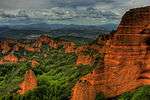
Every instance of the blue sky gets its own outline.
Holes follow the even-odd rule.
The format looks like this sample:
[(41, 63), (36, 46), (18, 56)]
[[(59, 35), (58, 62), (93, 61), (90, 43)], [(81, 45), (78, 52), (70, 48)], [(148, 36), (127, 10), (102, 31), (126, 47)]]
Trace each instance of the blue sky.
[(12, 20), (17, 23), (22, 23), (26, 20), (28, 19), (33, 20), (30, 22), (46, 22), (52, 24), (78, 24), (91, 25), (95, 25), (111, 23), (116, 23), (118, 24), (123, 14), (128, 10), (132, 8), (140, 7), (145, 6), (150, 6), (150, 0), (0, 0), (0, 22), (3, 23), (10, 23), (13, 21)]

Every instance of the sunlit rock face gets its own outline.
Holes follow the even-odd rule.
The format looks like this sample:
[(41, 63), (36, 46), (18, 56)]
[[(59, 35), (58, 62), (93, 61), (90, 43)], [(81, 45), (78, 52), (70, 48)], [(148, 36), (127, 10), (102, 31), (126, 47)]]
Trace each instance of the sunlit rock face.
[(20, 90), (17, 91), (17, 93), (22, 94), (26, 93), (27, 91), (32, 90), (37, 87), (37, 80), (35, 75), (33, 71), (32, 70), (28, 70), (25, 75), (24, 77), (24, 81), (19, 84)]
[[(144, 8), (140, 8), (132, 9), (126, 13), (123, 17), (121, 22), (117, 30), (114, 34), (110, 39), (106, 41), (104, 48), (103, 46), (105, 56), (104, 57), (104, 63), (103, 67), (96, 69), (91, 73), (81, 78), (80, 81), (85, 81), (82, 84), (78, 82), (73, 89), (72, 96), (72, 100), (95, 100), (95, 95), (98, 93), (102, 93), (107, 97), (114, 97), (126, 92), (133, 90), (141, 86), (146, 85), (150, 85), (150, 7), (142, 7)], [(87, 93), (81, 88), (86, 88)], [(78, 92), (83, 93), (85, 94), (79, 95)], [(89, 87), (93, 87), (90, 91)], [(86, 85), (87, 82), (90, 85)], [(89, 93), (91, 94), (87, 95), (85, 95)]]

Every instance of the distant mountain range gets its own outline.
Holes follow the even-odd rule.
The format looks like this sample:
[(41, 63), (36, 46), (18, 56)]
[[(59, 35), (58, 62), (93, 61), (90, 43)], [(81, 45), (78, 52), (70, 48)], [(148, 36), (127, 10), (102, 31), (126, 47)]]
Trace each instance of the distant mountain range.
[(23, 24), (7, 25), (0, 25), (0, 28), (7, 28), (14, 29), (23, 30), (21, 29), (26, 30), (32, 29), (35, 30), (39, 30), (46, 31), (60, 29), (84, 29), (82, 30), (88, 29), (92, 30), (96, 29), (97, 31), (97, 29), (109, 31), (116, 29), (117, 25), (115, 24), (109, 23), (111, 24), (96, 25), (78, 25), (70, 24), (72, 25), (58, 24), (54, 24), (40, 23), (35, 23), (33, 24), (27, 24), (21, 25)]
[(97, 25), (72, 25), (56, 24), (39, 23), (37, 24), (32, 24), (26, 25), (28, 24), (22, 25), (1, 25), (0, 28), (0, 38), (5, 38), (9, 37), (21, 39), (22, 38), (33, 38), (42, 34), (47, 34), (53, 37), (66, 36), (73, 36), (78, 37), (91, 38), (91, 39), (95, 38), (100, 34), (105, 34), (110, 32), (111, 31), (116, 29), (117, 25), (113, 24)]

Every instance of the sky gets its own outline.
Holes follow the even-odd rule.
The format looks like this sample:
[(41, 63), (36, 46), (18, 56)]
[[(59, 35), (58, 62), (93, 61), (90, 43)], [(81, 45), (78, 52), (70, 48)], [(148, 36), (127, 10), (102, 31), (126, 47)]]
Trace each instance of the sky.
[(27, 19), (28, 20), (33, 23), (38, 22), (44, 22), (52, 24), (65, 24), (94, 25), (98, 25), (102, 24), (113, 23), (118, 24), (121, 18), (125, 12), (132, 8), (147, 6), (150, 6), (150, 0), (0, 0), (0, 24), (9, 24), (12, 22), (17, 24), (18, 23), (27, 23)]

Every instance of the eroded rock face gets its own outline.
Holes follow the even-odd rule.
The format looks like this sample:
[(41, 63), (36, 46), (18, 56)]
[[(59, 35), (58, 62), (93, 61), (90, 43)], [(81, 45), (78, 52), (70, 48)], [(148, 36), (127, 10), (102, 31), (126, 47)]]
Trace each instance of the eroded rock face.
[(82, 80), (84, 81), (80, 81), (74, 86), (73, 91), (74, 91), (73, 94), (72, 100), (94, 100), (96, 95), (95, 93), (95, 89), (89, 82)]
[(16, 91), (18, 92), (16, 93), (23, 94), (28, 91), (31, 90), (32, 90), (37, 87), (37, 80), (35, 75), (33, 71), (32, 70), (28, 70), (25, 75), (24, 77), (24, 81), (19, 84), (20, 90)]
[[(95, 70), (91, 73), (81, 78), (80, 81), (86, 81), (90, 84), (88, 86), (84, 85), (79, 85), (79, 83), (76, 84), (73, 90), (72, 96), (72, 100), (95, 100), (95, 94), (98, 93), (102, 93), (107, 97), (113, 97), (132, 90), (144, 85), (150, 85), (150, 62), (149, 64), (150, 58), (150, 7), (145, 7), (141, 8), (133, 9), (129, 11), (124, 15), (120, 24), (117, 30), (113, 36), (108, 40), (107, 41), (104, 47), (104, 54), (105, 52), (104, 61), (104, 66), (100, 68)], [(78, 92), (82, 91), (81, 88), (87, 88), (87, 92), (91, 90), (88, 90), (89, 87), (93, 87), (94, 91), (88, 95), (85, 95), (89, 93), (82, 92), (80, 92), (85, 94), (79, 95)]]

